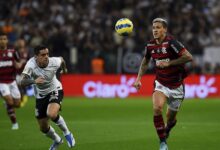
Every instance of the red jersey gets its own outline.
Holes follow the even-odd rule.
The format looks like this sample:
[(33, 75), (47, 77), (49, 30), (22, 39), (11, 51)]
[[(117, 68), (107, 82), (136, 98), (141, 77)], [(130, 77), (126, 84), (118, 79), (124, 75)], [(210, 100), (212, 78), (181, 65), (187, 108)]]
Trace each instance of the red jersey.
[(6, 50), (0, 50), (0, 83), (10, 83), (14, 81), (16, 77), (16, 70), (14, 62), (17, 61), (18, 61), (19, 58), (17, 52), (13, 49), (8, 49)]
[(165, 86), (172, 89), (175, 88), (179, 87), (183, 82), (184, 78), (187, 76), (184, 64), (172, 66), (164, 68), (160, 68), (156, 66), (156, 62), (157, 63), (160, 61), (170, 61), (178, 58), (182, 56), (182, 53), (186, 50), (182, 44), (178, 41), (174, 39), (174, 38), (170, 36), (166, 36), (164, 40), (161, 44), (157, 44), (155, 39), (148, 42), (147, 46), (144, 48), (146, 49), (145, 54), (146, 59), (148, 59), (152, 58), (153, 62), (154, 62), (156, 75), (156, 80)]

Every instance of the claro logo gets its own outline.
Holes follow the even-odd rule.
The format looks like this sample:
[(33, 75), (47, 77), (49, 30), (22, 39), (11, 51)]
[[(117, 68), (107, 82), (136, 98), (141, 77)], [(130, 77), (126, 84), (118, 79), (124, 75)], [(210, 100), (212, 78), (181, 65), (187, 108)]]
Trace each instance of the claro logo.
[(214, 77), (212, 77), (208, 79), (207, 80), (205, 76), (201, 76), (200, 79), (200, 83), (198, 84), (189, 84), (191, 85), (187, 84), (185, 86), (186, 92), (185, 97), (188, 98), (192, 98), (196, 97), (201, 98), (205, 98), (209, 96), (209, 94), (216, 93), (217, 91), (217, 87), (215, 87), (212, 85), (216, 82), (216, 78)]
[(121, 76), (120, 83), (116, 84), (105, 83), (102, 81), (89, 81), (85, 83), (83, 87), (83, 91), (84, 95), (90, 98), (96, 97), (109, 98), (115, 97), (126, 98), (131, 93), (135, 93), (138, 91), (131, 85), (134, 83), (135, 79), (134, 77), (127, 79), (126, 76)]

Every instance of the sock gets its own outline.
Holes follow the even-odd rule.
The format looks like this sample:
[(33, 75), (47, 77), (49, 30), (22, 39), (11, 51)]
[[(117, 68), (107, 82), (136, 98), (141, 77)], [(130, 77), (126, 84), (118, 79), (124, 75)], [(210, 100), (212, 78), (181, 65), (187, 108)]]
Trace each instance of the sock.
[(59, 128), (63, 131), (64, 135), (66, 135), (70, 133), (70, 132), (65, 122), (65, 121), (62, 116), (58, 115), (56, 119), (53, 120)]
[(168, 135), (170, 131), (176, 124), (177, 120), (174, 120), (170, 122), (168, 122), (167, 121), (166, 132)]
[(58, 143), (60, 142), (61, 138), (55, 131), (53, 127), (51, 126), (50, 126), (48, 131), (45, 133), (47, 137), (51, 138), (53, 140)]
[(160, 137), (160, 142), (166, 142), (166, 141), (165, 126), (162, 115), (158, 115), (160, 116), (154, 116), (154, 125), (156, 129), (159, 139)]
[(13, 107), (13, 106), (6, 104), (7, 113), (12, 123), (13, 124), (17, 123), (15, 111)]

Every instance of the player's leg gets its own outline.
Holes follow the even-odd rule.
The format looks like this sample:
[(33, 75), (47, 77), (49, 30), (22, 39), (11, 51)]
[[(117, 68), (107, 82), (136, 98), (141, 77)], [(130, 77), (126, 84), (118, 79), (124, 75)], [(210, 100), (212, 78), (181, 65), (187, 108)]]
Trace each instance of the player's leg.
[(52, 121), (56, 123), (58, 127), (62, 130), (65, 137), (67, 141), (69, 147), (73, 147), (75, 144), (75, 140), (72, 133), (69, 130), (64, 119), (61, 115), (59, 115), (60, 108), (61, 106), (61, 102), (63, 97), (63, 93), (64, 92), (60, 91), (57, 93), (53, 93), (57, 95), (55, 96), (51, 96), (55, 99), (50, 99), (50, 102), (47, 109), (47, 115)]
[(163, 95), (165, 94), (159, 91), (155, 91), (153, 94), (153, 105), (154, 121), (154, 125), (156, 129), (157, 133), (161, 143), (163, 142), (166, 143), (166, 142), (165, 125), (162, 114), (163, 108), (165, 103), (167, 99), (166, 95)]
[(176, 124), (177, 120), (176, 119), (177, 111), (172, 110), (169, 108), (167, 108), (167, 112), (166, 115), (167, 119), (166, 130), (166, 138), (170, 137), (169, 136), (169, 134), (171, 130)]
[(175, 89), (168, 89), (170, 94), (170, 96), (167, 102), (168, 104), (167, 112), (166, 117), (167, 115), (166, 133), (166, 136), (168, 139), (169, 135), (169, 134), (171, 130), (176, 124), (177, 120), (176, 117), (182, 103), (184, 98), (184, 87), (182, 84), (181, 86)]
[(55, 142), (51, 145), (49, 150), (56, 150), (59, 146), (59, 145), (63, 143), (62, 139), (55, 131), (53, 127), (49, 125), (49, 119), (47, 118), (40, 118), (42, 119), (38, 119), (37, 118), (40, 129), (40, 131), (46, 135), (46, 136), (54, 141)]
[(13, 81), (10, 85), (10, 91), (11, 95), (13, 98), (14, 103), (14, 107), (19, 108), (20, 107), (21, 99), (21, 94), (17, 84), (15, 80), (14, 83)]
[[(18, 88), (20, 92), (21, 96), (20, 101), (20, 105), (18, 106), (23, 107), (24, 107), (28, 100), (28, 96), (26, 94), (26, 87), (22, 87), (18, 84), (17, 83), (18, 87)], [(20, 83), (21, 79), (21, 75), (17, 75), (16, 78), (16, 82), (19, 83)]]
[(46, 111), (47, 113), (48, 98), (46, 97), (47, 98), (38, 99), (36, 100), (35, 115), (37, 119), (39, 125), (40, 131), (46, 135), (46, 136), (54, 141), (52, 145), (50, 146), (50, 150), (56, 150), (59, 146), (59, 145), (63, 143), (63, 142), (61, 138), (55, 131), (53, 127), (49, 125), (49, 118), (47, 116)]
[(0, 84), (0, 91), (3, 99), (4, 99), (6, 107), (7, 113), (11, 121), (12, 125), (12, 129), (15, 130), (19, 128), (18, 125), (15, 112), (14, 105), (14, 101), (11, 95), (9, 85), (7, 84)]

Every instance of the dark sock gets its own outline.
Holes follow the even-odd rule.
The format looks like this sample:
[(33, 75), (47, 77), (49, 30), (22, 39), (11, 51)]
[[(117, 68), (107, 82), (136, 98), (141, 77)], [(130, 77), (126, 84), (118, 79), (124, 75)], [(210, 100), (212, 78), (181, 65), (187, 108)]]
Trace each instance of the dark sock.
[(7, 113), (10, 119), (13, 124), (17, 122), (16, 120), (16, 116), (15, 111), (13, 107), (13, 106), (6, 104)]
[(166, 132), (168, 135), (170, 131), (176, 124), (177, 120), (173, 120), (172, 122), (167, 122), (166, 131)]
[(156, 129), (159, 139), (160, 137), (160, 142), (166, 142), (166, 141), (165, 126), (162, 115), (158, 115), (160, 116), (154, 116), (154, 125)]

